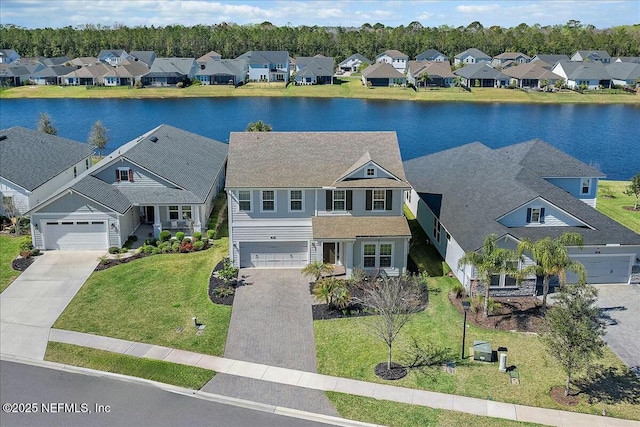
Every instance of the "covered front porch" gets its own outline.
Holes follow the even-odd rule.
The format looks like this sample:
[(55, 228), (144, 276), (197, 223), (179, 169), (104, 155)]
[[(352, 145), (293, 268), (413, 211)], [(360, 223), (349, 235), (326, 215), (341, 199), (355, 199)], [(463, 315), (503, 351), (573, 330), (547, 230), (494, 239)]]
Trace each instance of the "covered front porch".
[(143, 233), (144, 239), (151, 237), (158, 238), (161, 231), (168, 230), (174, 235), (178, 232), (183, 232), (189, 236), (198, 231), (202, 231), (202, 224), (201, 205), (164, 205), (157, 204), (153, 205), (142, 205), (134, 207), (134, 211), (135, 235), (140, 239), (139, 231)]

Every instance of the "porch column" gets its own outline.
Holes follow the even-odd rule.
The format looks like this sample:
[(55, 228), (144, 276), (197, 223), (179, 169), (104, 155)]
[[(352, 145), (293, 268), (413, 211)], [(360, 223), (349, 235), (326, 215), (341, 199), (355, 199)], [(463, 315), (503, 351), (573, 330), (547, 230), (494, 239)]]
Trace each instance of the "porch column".
[(198, 205), (192, 205), (191, 209), (194, 214), (193, 222), (194, 220), (193, 228), (193, 232), (202, 230), (201, 220), (200, 211), (200, 206)]
[(153, 230), (154, 236), (155, 238), (159, 238), (159, 234), (162, 230), (161, 215), (158, 205), (154, 205), (154, 219)]
[(345, 243), (345, 260), (344, 264), (345, 270), (346, 277), (350, 277), (352, 273), (354, 265), (353, 254), (354, 242), (349, 241)]

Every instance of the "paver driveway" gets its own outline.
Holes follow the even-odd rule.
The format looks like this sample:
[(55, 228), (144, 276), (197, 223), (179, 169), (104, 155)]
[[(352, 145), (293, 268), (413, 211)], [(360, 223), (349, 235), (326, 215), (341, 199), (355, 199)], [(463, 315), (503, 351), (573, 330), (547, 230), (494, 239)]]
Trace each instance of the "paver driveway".
[[(311, 308), (312, 298), (309, 292), (309, 280), (296, 269), (242, 269), (238, 277), (244, 277), (245, 285), (237, 288), (233, 308), (224, 357), (311, 372), (316, 372), (316, 362), (313, 324)], [(337, 412), (330, 403), (322, 391), (223, 374), (217, 374), (203, 389), (204, 391), (291, 408), (337, 416)]]
[(104, 255), (105, 251), (49, 251), (38, 257), (0, 296), (0, 353), (34, 359), (43, 360), (48, 340), (50, 328), (79, 290), (98, 264), (98, 257)]
[(602, 309), (602, 316), (607, 324), (607, 332), (605, 339), (609, 345), (618, 356), (640, 376), (640, 285), (595, 285), (599, 292), (597, 305)]

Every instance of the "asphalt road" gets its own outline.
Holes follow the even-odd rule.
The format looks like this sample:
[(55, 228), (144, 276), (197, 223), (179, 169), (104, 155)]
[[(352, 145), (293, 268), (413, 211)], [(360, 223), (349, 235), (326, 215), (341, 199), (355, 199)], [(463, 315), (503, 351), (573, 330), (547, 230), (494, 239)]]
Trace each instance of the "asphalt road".
[(328, 425), (209, 401), (162, 390), (151, 385), (139, 384), (110, 378), (96, 377), (0, 360), (0, 401), (2, 408), (0, 423), (3, 427), (26, 426), (87, 426), (166, 426), (283, 427), (316, 427)]

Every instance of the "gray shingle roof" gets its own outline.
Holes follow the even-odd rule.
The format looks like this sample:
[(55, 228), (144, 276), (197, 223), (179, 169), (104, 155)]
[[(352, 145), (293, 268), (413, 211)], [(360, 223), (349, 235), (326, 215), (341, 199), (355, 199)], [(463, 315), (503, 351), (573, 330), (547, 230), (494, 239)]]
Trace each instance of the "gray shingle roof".
[(445, 55), (435, 49), (429, 49), (417, 55), (416, 58), (417, 61), (431, 60), (439, 56), (444, 56), (442, 57), (447, 58)]
[(610, 76), (616, 79), (625, 80), (635, 80), (640, 78), (640, 63), (626, 62), (617, 62), (609, 64), (605, 64), (605, 67)]
[(28, 190), (32, 191), (65, 170), (92, 154), (93, 150), (89, 145), (68, 139), (21, 127), (13, 127), (0, 131), (0, 135), (6, 136), (6, 139), (0, 141), (0, 173), (2, 177)]
[(289, 61), (289, 56), (288, 51), (249, 51), (237, 57), (240, 59), (247, 59), (247, 64), (284, 64), (286, 65)]
[(153, 62), (147, 75), (149, 77), (172, 76), (187, 76), (195, 66), (195, 59), (191, 58), (156, 58)]
[(340, 66), (345, 65), (350, 61), (356, 59), (360, 60), (363, 63), (372, 64), (372, 61), (368, 59), (362, 55), (358, 53), (356, 53), (347, 58), (339, 64)]
[(458, 75), (467, 79), (492, 79), (496, 80), (505, 79), (509, 79), (509, 76), (491, 67), (487, 62), (481, 62), (468, 65), (453, 72), (453, 74)]
[(155, 187), (131, 187), (124, 185), (117, 188), (127, 199), (134, 201), (137, 204), (143, 205), (162, 204), (197, 204), (202, 203), (202, 199), (198, 197), (191, 192), (175, 188)]
[(228, 170), (226, 184), (228, 188), (319, 188), (325, 186), (332, 186), (368, 152), (371, 160), (401, 180), (406, 181), (395, 132), (232, 132), (230, 136)]
[(551, 65), (553, 65), (559, 61), (563, 60), (567, 60), (567, 62), (570, 58), (567, 55), (563, 54), (539, 54), (533, 57), (534, 60), (540, 60), (545, 62)]
[(141, 62), (147, 65), (147, 66), (151, 66), (156, 57), (156, 55), (154, 51), (131, 51), (130, 56), (134, 58), (137, 62)]
[(409, 61), (408, 65), (412, 75), (415, 79), (419, 77), (426, 72), (431, 78), (435, 77), (444, 78), (452, 78), (455, 76), (451, 70), (451, 64), (447, 61), (438, 62), (416, 61)]
[(489, 60), (491, 59), (491, 57), (483, 52), (476, 48), (470, 48), (454, 56), (456, 57), (453, 58), (461, 59), (466, 56), (471, 56), (477, 59), (480, 58), (485, 58)]
[[(640, 236), (602, 214), (595, 209), (545, 180), (538, 173), (537, 168), (528, 168), (519, 163), (517, 159), (505, 154), (506, 149), (493, 150), (477, 142), (404, 162), (406, 174), (412, 186), (439, 217), (443, 225), (465, 251), (478, 249), (487, 235), (493, 233), (499, 236), (509, 234), (519, 239), (528, 237), (536, 239), (543, 236), (555, 237), (565, 231), (577, 231), (582, 235), (585, 244), (640, 244)], [(499, 223), (497, 219), (539, 196), (594, 228), (594, 229), (575, 227), (527, 227), (509, 228)], [(547, 144), (537, 146), (541, 151)], [(538, 145), (534, 141), (525, 144)], [(543, 164), (543, 159), (536, 166)]]
[(114, 186), (90, 175), (86, 175), (71, 185), (70, 189), (119, 213), (125, 213), (132, 205), (128, 198)]
[(317, 57), (300, 57), (296, 58), (296, 66), (298, 70), (298, 75), (306, 77), (329, 76), (333, 75), (335, 66), (335, 62), (333, 57)]
[[(226, 160), (229, 146), (224, 143), (167, 125), (162, 125), (142, 137), (125, 145), (120, 151), (122, 156), (159, 176), (192, 193), (203, 204), (215, 182), (217, 173), (223, 166)], [(120, 154), (114, 153), (114, 158)], [(153, 136), (156, 141), (152, 141)]]
[(218, 60), (214, 59), (210, 59), (205, 65), (204, 69), (200, 68), (196, 73), (196, 75), (202, 75), (206, 76), (217, 75), (226, 75), (235, 76), (243, 73), (247, 62), (243, 59), (222, 59)]

